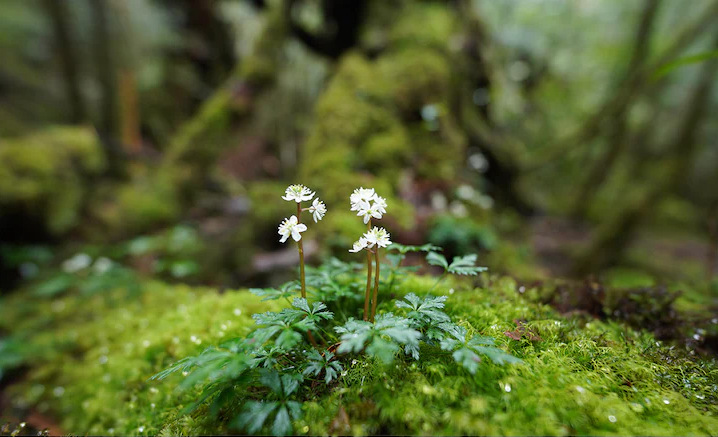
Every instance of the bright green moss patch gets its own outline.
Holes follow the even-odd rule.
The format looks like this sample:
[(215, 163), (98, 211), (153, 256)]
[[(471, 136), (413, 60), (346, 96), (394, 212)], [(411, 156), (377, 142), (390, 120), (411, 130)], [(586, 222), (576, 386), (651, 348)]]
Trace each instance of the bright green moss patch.
[[(420, 362), (402, 355), (388, 367), (363, 355), (341, 355), (344, 371), (336, 383), (313, 386), (304, 400), (304, 417), (293, 425), (296, 433), (408, 434), (641, 434), (662, 435), (709, 434), (718, 428), (718, 364), (712, 359), (693, 357), (658, 343), (650, 334), (638, 332), (617, 323), (606, 323), (582, 316), (565, 318), (548, 306), (524, 300), (511, 278), (482, 278), (487, 286), (474, 289), (462, 281), (447, 281), (437, 289), (450, 296), (445, 309), (453, 320), (473, 333), (496, 338), (499, 346), (524, 361), (522, 365), (498, 366), (485, 358), (473, 376), (437, 347), (422, 346)], [(216, 417), (205, 407), (185, 416), (181, 410), (199, 398), (198, 390), (176, 391), (179, 374), (163, 382), (148, 382), (149, 377), (182, 357), (195, 355), (206, 347), (245, 333), (254, 325), (250, 313), (279, 309), (248, 293), (233, 291), (217, 294), (214, 290), (147, 282), (140, 293), (132, 296), (121, 290), (89, 297), (67, 296), (53, 301), (32, 299), (18, 293), (2, 301), (2, 328), (24, 343), (31, 353), (25, 378), (9, 388), (15, 406), (31, 406), (57, 419), (66, 432), (98, 434), (197, 434), (227, 431), (228, 411)], [(395, 284), (393, 293), (400, 295), (411, 292), (422, 296), (435, 283), (436, 278), (409, 276)], [(514, 319), (525, 320), (527, 328), (540, 339), (513, 340), (502, 333), (516, 329)], [(398, 311), (385, 295), (378, 312)]]
[(2, 329), (9, 331), (26, 345), (26, 360), (30, 368), (24, 381), (10, 388), (10, 394), (16, 407), (32, 406), (58, 420), (60, 428), (70, 433), (132, 435), (139, 434), (154, 435), (167, 426), (174, 426), (174, 433), (202, 433), (213, 429), (209, 423), (203, 428), (195, 428), (192, 421), (178, 413), (199, 395), (195, 392), (177, 393), (170, 384), (160, 385), (146, 381), (150, 376), (178, 359), (198, 352), (225, 339), (245, 334), (254, 321), (250, 317), (252, 313), (276, 309), (276, 304), (260, 303), (258, 298), (246, 292), (228, 291), (221, 295), (209, 289), (194, 289), (183, 286), (169, 286), (156, 281), (144, 284), (141, 294), (129, 297), (123, 290), (91, 297), (70, 296), (54, 300), (30, 300), (19, 295), (8, 298), (2, 304)]

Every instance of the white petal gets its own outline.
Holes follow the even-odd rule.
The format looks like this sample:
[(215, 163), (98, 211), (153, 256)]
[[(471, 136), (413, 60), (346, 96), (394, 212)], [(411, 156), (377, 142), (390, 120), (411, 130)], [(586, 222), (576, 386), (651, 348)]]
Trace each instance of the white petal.
[(286, 242), (289, 236), (289, 233), (285, 233), (284, 235), (283, 233), (281, 240), (280, 238), (280, 243), (282, 243)]
[(296, 241), (299, 241), (301, 238), (301, 236), (299, 232), (295, 229), (293, 229), (291, 234), (292, 238)]
[(299, 232), (303, 232), (307, 230), (307, 226), (304, 224), (300, 223), (295, 226), (295, 230)]

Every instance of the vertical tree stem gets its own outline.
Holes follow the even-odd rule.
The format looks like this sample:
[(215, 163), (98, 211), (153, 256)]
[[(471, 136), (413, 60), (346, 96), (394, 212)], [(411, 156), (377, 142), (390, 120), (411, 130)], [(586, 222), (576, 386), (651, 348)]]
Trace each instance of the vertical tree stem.
[[(301, 238), (297, 243), (298, 247), (300, 262), (300, 271), (301, 293), (301, 297), (306, 299), (305, 275), (304, 258), (303, 241)], [(300, 203), (297, 203), (297, 217), (298, 223), (301, 223), (300, 216), (302, 211)]]
[(374, 253), (375, 255), (375, 261), (376, 267), (374, 287), (372, 307), (371, 321), (373, 324), (375, 317), (376, 312), (378, 297), (378, 292), (380, 273), (379, 248), (378, 244)]

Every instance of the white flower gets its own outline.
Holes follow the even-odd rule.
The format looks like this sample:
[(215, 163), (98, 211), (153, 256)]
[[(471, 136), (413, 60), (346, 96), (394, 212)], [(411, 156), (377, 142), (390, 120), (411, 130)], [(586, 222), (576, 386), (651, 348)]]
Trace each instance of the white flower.
[(290, 185), (285, 191), (285, 195), (281, 198), (287, 201), (295, 201), (299, 203), (303, 201), (308, 201), (312, 199), (315, 193), (308, 188), (300, 184)]
[(84, 253), (79, 253), (69, 259), (65, 260), (62, 264), (62, 268), (65, 272), (70, 273), (74, 273), (89, 267), (92, 262), (92, 258), (88, 255)]
[(376, 203), (370, 204), (367, 202), (362, 201), (359, 209), (357, 215), (363, 217), (365, 225), (372, 218), (381, 219), (383, 215), (377, 206)]
[(353, 244), (353, 248), (348, 251), (351, 252), (355, 253), (360, 251), (366, 248), (368, 243), (366, 238), (362, 237), (359, 240), (354, 243)]
[(308, 209), (309, 212), (312, 213), (315, 223), (322, 219), (326, 212), (326, 206), (319, 198), (315, 198), (312, 204)]
[(376, 194), (374, 188), (366, 188), (361, 187), (355, 190), (350, 196), (350, 201), (352, 205), (352, 210), (357, 210), (353, 208), (361, 201), (369, 202), (373, 200)]
[(303, 232), (307, 230), (306, 224), (299, 223), (297, 218), (294, 214), (289, 218), (284, 220), (280, 225), (278, 229), (278, 234), (282, 236), (279, 242), (283, 243), (291, 236), (295, 241), (299, 241), (301, 238), (300, 232)]
[(351, 211), (357, 211), (357, 215), (364, 218), (364, 224), (368, 223), (371, 218), (381, 219), (386, 212), (387, 203), (385, 198), (378, 195), (373, 188), (366, 188), (360, 187), (353, 192), (350, 196), (351, 207)]
[(387, 206), (386, 199), (380, 196), (376, 195), (374, 200), (374, 204), (373, 207), (378, 211), (385, 215), (386, 212), (386, 208)]
[(368, 231), (364, 234), (364, 238), (366, 238), (369, 248), (371, 248), (375, 245), (382, 247), (386, 247), (391, 244), (390, 235), (384, 228), (374, 227)]

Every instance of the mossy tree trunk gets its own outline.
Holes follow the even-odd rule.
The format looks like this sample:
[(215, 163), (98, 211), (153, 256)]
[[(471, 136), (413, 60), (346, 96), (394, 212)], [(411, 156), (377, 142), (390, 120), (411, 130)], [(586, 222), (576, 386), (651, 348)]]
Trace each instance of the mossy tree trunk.
[[(715, 78), (718, 71), (718, 60), (708, 60), (702, 67), (699, 78), (686, 104), (686, 109), (675, 137), (671, 139), (668, 149), (673, 152), (665, 159), (671, 163), (669, 173), (660, 180), (655, 181), (638, 200), (630, 205), (598, 229), (596, 236), (588, 247), (575, 261), (572, 270), (573, 275), (581, 276), (598, 271), (613, 264), (620, 259), (642, 220), (649, 214), (664, 195), (676, 187), (680, 187), (695, 158), (699, 145), (696, 139), (699, 123), (707, 113), (711, 95), (715, 84)], [(718, 32), (713, 47), (718, 49)]]

